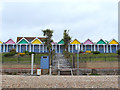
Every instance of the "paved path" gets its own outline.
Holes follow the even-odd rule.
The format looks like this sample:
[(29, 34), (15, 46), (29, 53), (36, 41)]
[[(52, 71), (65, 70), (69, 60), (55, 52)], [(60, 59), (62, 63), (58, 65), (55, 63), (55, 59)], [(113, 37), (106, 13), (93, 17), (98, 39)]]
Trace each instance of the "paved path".
[(52, 68), (55, 69), (66, 69), (71, 68), (71, 65), (67, 59), (65, 59), (63, 55), (59, 53), (58, 52), (55, 56), (55, 60), (53, 60), (53, 64)]
[[(2, 78), (2, 87), (4, 88), (118, 88), (118, 76), (108, 76), (110, 75), (106, 76), (44, 76), (46, 75), (42, 76), (30, 76), (14, 75), (3, 75)], [(112, 90), (114, 89), (110, 89)]]

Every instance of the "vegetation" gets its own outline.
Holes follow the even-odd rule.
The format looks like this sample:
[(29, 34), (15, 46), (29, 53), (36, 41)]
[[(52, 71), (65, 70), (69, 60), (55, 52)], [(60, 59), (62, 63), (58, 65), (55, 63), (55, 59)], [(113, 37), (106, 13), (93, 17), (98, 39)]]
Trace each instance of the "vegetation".
[(120, 48), (117, 52), (118, 55), (120, 55)]
[[(5, 54), (4, 52), (2, 55), (2, 62), (4, 63), (15, 64), (19, 64), (17, 63), (22, 64), (31, 64), (31, 56), (29, 55), (23, 55), (22, 57), (19, 55), (15, 55), (10, 57), (6, 57), (4, 56)], [(36, 64), (40, 64), (41, 56), (48, 56), (48, 54), (35, 54), (34, 57), (35, 55), (34, 60), (35, 65)], [(20, 53), (19, 52), (19, 54), (20, 54)], [(21, 54), (22, 54), (22, 53), (21, 52)]]
[(44, 40), (45, 44), (46, 45), (49, 52), (49, 55), (50, 59), (49, 57), (50, 64), (50, 68), (51, 66), (51, 60), (52, 54), (51, 50), (52, 46), (51, 43), (53, 42), (52, 38), (53, 34), (53, 30), (47, 29), (46, 30), (42, 30), (44, 36), (46, 36), (46, 39)]
[(69, 35), (69, 30), (64, 30), (63, 37), (63, 38), (65, 49), (63, 52), (65, 58), (70, 58), (70, 53), (68, 51), (68, 45), (70, 44), (71, 38)]
[(14, 56), (16, 54), (16, 50), (15, 49), (11, 49), (9, 53), (4, 54), (5, 58), (6, 57)]
[(71, 55), (69, 52), (65, 51), (63, 51), (63, 54), (65, 58), (70, 58), (70, 54)]
[(65, 51), (69, 52), (68, 51), (68, 46), (71, 40), (71, 37), (69, 35), (69, 30), (64, 30), (63, 37), (64, 44), (65, 48)]
[(47, 29), (45, 30), (41, 30), (43, 31), (43, 35), (47, 37), (46, 38), (44, 41), (46, 46), (47, 44), (47, 48), (49, 52), (51, 51), (51, 47), (52, 47), (51, 43), (53, 42), (52, 38), (53, 34), (53, 30)]
[(100, 52), (98, 51), (93, 51), (90, 53), (96, 54), (100, 54)]
[(3, 55), (6, 57), (14, 56), (16, 54), (12, 52), (11, 53), (7, 53)]
[(15, 53), (16, 55), (16, 50), (15, 49), (11, 49), (10, 52), (11, 53)]

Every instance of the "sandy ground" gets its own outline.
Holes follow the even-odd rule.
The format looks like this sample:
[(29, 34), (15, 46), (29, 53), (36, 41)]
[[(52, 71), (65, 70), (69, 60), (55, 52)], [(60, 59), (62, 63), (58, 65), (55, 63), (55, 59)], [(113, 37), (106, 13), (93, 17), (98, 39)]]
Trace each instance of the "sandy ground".
[(2, 87), (5, 88), (118, 88), (118, 76), (113, 76), (115, 75), (111, 76), (44, 76), (46, 75), (42, 76), (30, 76), (14, 75), (2, 75)]

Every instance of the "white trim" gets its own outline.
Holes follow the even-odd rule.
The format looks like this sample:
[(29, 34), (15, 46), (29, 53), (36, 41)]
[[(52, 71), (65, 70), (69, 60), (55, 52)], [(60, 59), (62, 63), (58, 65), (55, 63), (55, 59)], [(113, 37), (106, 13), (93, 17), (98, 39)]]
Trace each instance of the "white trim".
[(73, 43), (72, 45), (72, 54), (73, 52)]
[(7, 47), (6, 50), (7, 48), (6, 52), (8, 52), (8, 48), (9, 48), (7, 43)]
[(57, 43), (56, 45), (56, 54), (57, 52)]
[[(31, 45), (33, 41), (34, 42), (36, 39), (40, 41), (42, 45), (42, 43), (43, 43), (40, 39), (36, 37), (35, 39), (31, 41)], [(37, 45), (38, 45), (38, 44), (37, 43)]]
[(108, 43), (106, 46), (106, 53), (108, 53), (109, 52), (108, 47)]
[(24, 39), (25, 40), (29, 43), (29, 41), (23, 37), (23, 38), (19, 40), (16, 44), (20, 44), (18, 43), (20, 42)]
[(43, 49), (42, 52), (44, 52), (44, 43), (42, 49)]
[(18, 45), (16, 45), (16, 52), (18, 52)]
[(103, 45), (104, 51), (105, 54), (105, 45)]
[(20, 53), (21, 51), (21, 47), (22, 47), (20, 43)]

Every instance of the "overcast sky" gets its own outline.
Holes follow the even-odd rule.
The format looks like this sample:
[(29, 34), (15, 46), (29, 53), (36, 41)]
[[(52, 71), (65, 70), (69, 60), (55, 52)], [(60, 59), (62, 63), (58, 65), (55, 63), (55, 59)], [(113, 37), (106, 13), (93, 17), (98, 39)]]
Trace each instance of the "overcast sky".
[(97, 41), (102, 38), (109, 41), (110, 40), (114, 38), (117, 40), (118, 38), (118, 2), (115, 0), (111, 0), (107, 1), (101, 0), (97, 2), (94, 0), (64, 0), (66, 1), (60, 0), (56, 1), (52, 0), (53, 1), (40, 2), (36, 1), (32, 2), (3, 2), (2, 5), (2, 15), (2, 35), (0, 38), (1, 41), (5, 42), (10, 38), (12, 38), (16, 42), (16, 38), (21, 36), (24, 37), (29, 36), (42, 37), (43, 35), (44, 34), (40, 31), (43, 29), (50, 29), (54, 30), (53, 39), (56, 42), (63, 38), (63, 30), (68, 29), (69, 33), (72, 38), (72, 40), (76, 38), (77, 39), (81, 42), (83, 42), (87, 39), (89, 38), (93, 41)]

